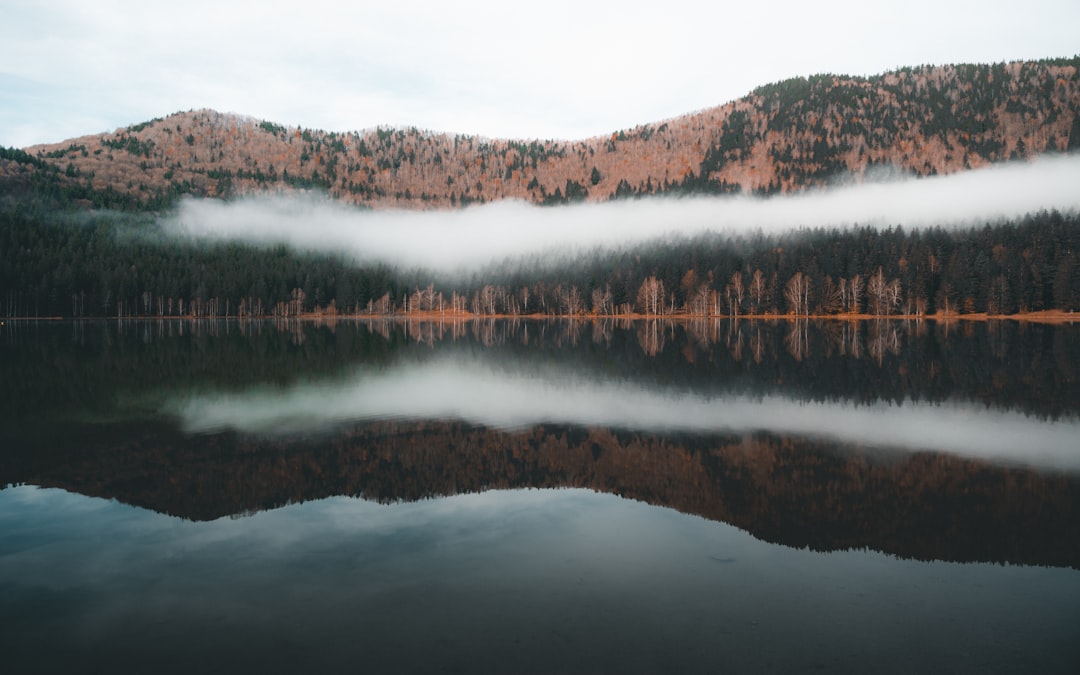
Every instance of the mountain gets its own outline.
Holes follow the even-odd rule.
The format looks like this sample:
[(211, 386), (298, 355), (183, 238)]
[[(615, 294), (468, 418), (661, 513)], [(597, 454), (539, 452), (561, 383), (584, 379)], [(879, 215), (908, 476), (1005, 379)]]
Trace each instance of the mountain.
[(512, 198), (546, 204), (660, 193), (788, 192), (862, 178), (880, 169), (922, 176), (950, 173), (991, 163), (1080, 149), (1080, 57), (1049, 61), (905, 68), (870, 78), (825, 74), (767, 85), (734, 102), (662, 122), (583, 140), (501, 140), (407, 129), (378, 128), (362, 132), (336, 133), (292, 127), (209, 110), (182, 112), (108, 133), (0, 153), (0, 178), (10, 186), (42, 186), (60, 197), (135, 206), (158, 206), (181, 194), (215, 197), (324, 188), (336, 200), (374, 207), (437, 208)]

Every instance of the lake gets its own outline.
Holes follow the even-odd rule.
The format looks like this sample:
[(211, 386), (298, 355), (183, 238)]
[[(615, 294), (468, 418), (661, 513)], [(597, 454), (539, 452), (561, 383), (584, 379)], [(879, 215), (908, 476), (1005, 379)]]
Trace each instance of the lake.
[(174, 321), (6, 322), (0, 336), (0, 652), (10, 672), (799, 672), (1074, 672), (1080, 660), (1080, 326), (1013, 322), (571, 321), (567, 320), (262, 322)]

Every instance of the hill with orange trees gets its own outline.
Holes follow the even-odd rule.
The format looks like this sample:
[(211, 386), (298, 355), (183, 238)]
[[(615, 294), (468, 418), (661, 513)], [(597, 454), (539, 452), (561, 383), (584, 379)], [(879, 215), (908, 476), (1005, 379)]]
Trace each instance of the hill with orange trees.
[(0, 179), (12, 185), (37, 181), (62, 198), (82, 198), (154, 206), (181, 194), (215, 197), (319, 189), (344, 202), (380, 208), (441, 208), (513, 198), (543, 204), (676, 192), (787, 192), (861, 178), (878, 167), (920, 176), (950, 173), (990, 163), (1080, 149), (1080, 57), (1051, 61), (905, 68), (870, 78), (829, 75), (798, 78), (760, 87), (739, 100), (677, 118), (582, 140), (505, 140), (392, 128), (343, 133), (316, 131), (207, 110), (178, 113), (114, 131), (16, 151), (6, 150), (0, 160)]

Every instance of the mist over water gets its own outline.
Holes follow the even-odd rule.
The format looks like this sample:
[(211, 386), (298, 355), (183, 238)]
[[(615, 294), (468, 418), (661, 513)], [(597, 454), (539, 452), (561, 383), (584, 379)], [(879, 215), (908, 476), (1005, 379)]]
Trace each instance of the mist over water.
[(253, 197), (230, 202), (185, 199), (175, 213), (162, 220), (168, 235), (208, 241), (239, 241), (263, 245), (285, 244), (296, 249), (349, 256), (361, 262), (380, 262), (403, 267), (419, 267), (449, 272), (518, 256), (569, 254), (593, 248), (627, 247), (670, 236), (733, 235), (754, 233), (779, 234), (800, 228), (841, 227), (856, 225), (919, 227), (966, 227), (1049, 209), (1080, 211), (1080, 156), (1073, 155), (1004, 164), (942, 177), (895, 179), (771, 197), (660, 197), (556, 207), (537, 207), (521, 202), (505, 201), (453, 211), (364, 211), (338, 204), (324, 197)]

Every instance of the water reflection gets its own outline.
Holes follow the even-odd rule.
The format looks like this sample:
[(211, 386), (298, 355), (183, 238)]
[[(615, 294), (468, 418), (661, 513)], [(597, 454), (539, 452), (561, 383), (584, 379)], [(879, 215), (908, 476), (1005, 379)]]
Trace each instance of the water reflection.
[(1075, 445), (1080, 404), (1080, 328), (1015, 324), (746, 322), (484, 321), (466, 322), (148, 322), (24, 324), (0, 336), (0, 487), (0, 528), (0, 626), (6, 662), (21, 672), (152, 670), (156, 672), (318, 671), (326, 670), (507, 672), (895, 670), (1072, 672), (1080, 614), (1080, 473)]
[(662, 393), (778, 395), (799, 400), (851, 402), (969, 402), (1051, 418), (1080, 415), (1080, 327), (1001, 322), (966, 323), (917, 321), (815, 322), (710, 320), (705, 322), (523, 320), (438, 322), (388, 321), (307, 323), (147, 321), (110, 324), (26, 325), (0, 333), (0, 365), (10, 386), (0, 389), (0, 416), (16, 421), (53, 412), (91, 411), (116, 412), (116, 395), (147, 405), (208, 390), (239, 392), (259, 387), (270, 389), (311, 380), (324, 382), (388, 368), (399, 368), (449, 356), (480, 362), (484, 367), (547, 380), (566, 378), (604, 383), (619, 382)]
[(658, 392), (632, 383), (598, 380), (564, 372), (553, 374), (517, 371), (505, 364), (498, 370), (483, 361), (459, 355), (415, 364), (405, 364), (371, 373), (362, 371), (345, 380), (291, 386), (282, 389), (199, 395), (166, 404), (165, 411), (178, 415), (185, 430), (192, 432), (235, 430), (247, 433), (312, 433), (350, 422), (377, 419), (457, 419), (498, 429), (511, 430), (552, 423), (649, 431), (771, 432), (889, 448), (936, 451), (1046, 469), (1080, 471), (1080, 419), (1071, 417), (1048, 422), (1013, 412), (992, 411), (970, 403), (931, 404), (922, 402), (861, 404), (806, 401), (780, 395), (699, 395), (692, 392)]
[[(583, 487), (627, 495), (742, 526), (772, 540), (826, 550), (863, 545), (908, 556), (1076, 565), (1080, 552), (1057, 542), (1073, 531), (1080, 452), (1076, 448), (1080, 394), (1072, 358), (1080, 352), (1080, 327), (995, 324), (751, 322), (484, 321), (327, 323), (134, 322), (21, 325), (0, 348), (7, 386), (0, 391), (0, 482), (60, 486), (198, 519), (275, 507), (294, 501), (347, 493), (382, 500), (417, 499), (499, 487)], [(928, 508), (909, 512), (934, 543), (882, 535), (882, 523), (932, 495)], [(831, 507), (805, 523), (768, 532), (763, 528), (826, 501)], [(843, 537), (836, 532), (837, 513), (868, 509)], [(888, 336), (881, 360), (862, 356), (883, 333)], [(958, 519), (954, 525), (934, 516), (946, 502)], [(1042, 528), (1024, 526), (1023, 511), (1038, 514)], [(757, 502), (756, 493), (768, 493), (780, 511)], [(787, 473), (808, 476), (806, 486), (787, 482)], [(994, 521), (1003, 536), (984, 538)]]
[(1076, 657), (1074, 634), (1080, 615), (1080, 574), (1073, 570), (919, 563), (861, 551), (825, 555), (766, 544), (730, 526), (583, 490), (497, 492), (385, 506), (348, 498), (333, 498), (236, 519), (192, 523), (58, 491), (23, 487), (0, 490), (0, 576), (4, 591), (0, 620), (5, 637), (5, 660), (25, 673), (152, 669), (156, 672), (285, 672), (357, 669), (367, 672), (463, 671), (468, 672), (714, 672), (718, 670), (896, 670), (1068, 672)]

